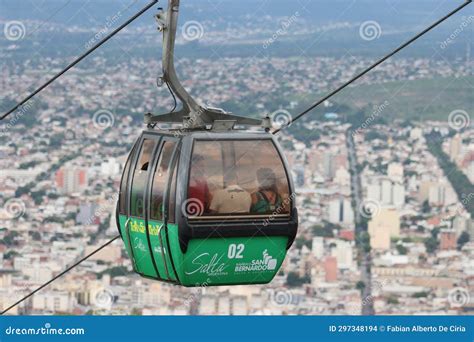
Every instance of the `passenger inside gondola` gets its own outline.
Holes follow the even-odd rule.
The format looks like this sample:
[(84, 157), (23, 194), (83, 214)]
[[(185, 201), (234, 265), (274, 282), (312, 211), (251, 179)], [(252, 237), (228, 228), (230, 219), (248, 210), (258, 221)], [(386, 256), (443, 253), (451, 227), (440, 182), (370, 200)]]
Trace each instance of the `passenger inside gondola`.
[(232, 171), (226, 181), (227, 186), (223, 189), (219, 189), (215, 191), (212, 197), (212, 201), (209, 208), (211, 213), (220, 214), (248, 213), (252, 202), (250, 193), (244, 189), (239, 185), (236, 173)]
[(272, 169), (268, 168), (262, 168), (257, 171), (257, 181), (259, 186), (257, 191), (252, 194), (252, 201), (251, 212), (254, 213), (265, 214), (275, 212), (276, 209), (281, 207), (283, 203), (282, 197), (279, 193), (277, 184), (277, 180), (275, 174)]
[(260, 215), (264, 216), (275, 215), (289, 216), (290, 212), (289, 188), (288, 179), (281, 158), (271, 140), (263, 141), (252, 140), (234, 141), (230, 140), (222, 141), (209, 141), (195, 141), (191, 165), (187, 199), (194, 199), (193, 203), (199, 201), (201, 208), (199, 215), (194, 216), (217, 216), (226, 215), (231, 216)]

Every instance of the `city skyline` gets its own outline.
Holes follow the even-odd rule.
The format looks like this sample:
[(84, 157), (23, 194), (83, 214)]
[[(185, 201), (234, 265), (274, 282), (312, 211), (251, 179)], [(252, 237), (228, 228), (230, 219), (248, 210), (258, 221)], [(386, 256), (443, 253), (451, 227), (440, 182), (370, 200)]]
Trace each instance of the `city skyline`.
[[(255, 57), (178, 58), (177, 65), (185, 86), (204, 104), (229, 109), (238, 115), (271, 116), (274, 125), (290, 125), (277, 136), (285, 151), (296, 187), (296, 201), (300, 218), (299, 233), (278, 274), (269, 285), (251, 286), (182, 288), (145, 279), (135, 275), (121, 241), (115, 241), (62, 278), (12, 310), (12, 314), (198, 314), (246, 315), (259, 314), (468, 314), (473, 310), (474, 272), (474, 228), (471, 187), (474, 180), (474, 132), (471, 127), (473, 67), (468, 48), (459, 50), (455, 59), (443, 58), (444, 49), (438, 42), (435, 58), (404, 56), (390, 60), (333, 99), (325, 102), (312, 116), (292, 124), (294, 114), (371, 64), (372, 56), (318, 56), (276, 57), (257, 54), (273, 42), (268, 38), (260, 42)], [(95, 56), (23, 106), (0, 127), (0, 226), (0, 306), (4, 309), (116, 235), (115, 208), (120, 178), (129, 150), (143, 128), (143, 113), (166, 111), (174, 104), (165, 91), (153, 85), (161, 65), (156, 58), (134, 57), (127, 49), (116, 63), (108, 56)], [(2, 58), (1, 109), (5, 112), (26, 90), (25, 85), (37, 84), (63, 65), (66, 58)], [(361, 94), (378, 89), (377, 97), (361, 99)], [(358, 25), (351, 28), (364, 41)], [(458, 98), (451, 95), (462, 88)]]

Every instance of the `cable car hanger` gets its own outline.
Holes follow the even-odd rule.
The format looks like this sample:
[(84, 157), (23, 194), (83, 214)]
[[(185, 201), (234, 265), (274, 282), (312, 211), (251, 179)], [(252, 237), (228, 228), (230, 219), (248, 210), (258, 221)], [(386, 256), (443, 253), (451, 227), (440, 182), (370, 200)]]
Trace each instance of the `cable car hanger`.
[[(163, 33), (163, 44), (162, 63), (163, 75), (158, 78), (157, 85), (167, 84), (182, 103), (183, 108), (177, 112), (173, 111), (169, 113), (158, 115), (154, 115), (150, 113), (145, 114), (145, 124), (150, 125), (153, 123), (182, 123), (185, 128), (192, 129), (205, 129), (207, 125), (213, 125), (213, 127), (222, 127), (222, 124), (228, 123), (231, 127), (234, 124), (252, 126), (259, 126), (267, 129), (271, 128), (270, 119), (267, 117), (261, 120), (247, 117), (234, 115), (221, 109), (201, 106), (189, 93), (182, 85), (177, 76), (174, 64), (174, 54), (179, 12), (180, 0), (169, 0), (167, 11), (165, 13), (161, 7), (158, 14), (155, 17), (158, 23), (158, 30)], [(216, 121), (221, 124), (215, 126)]]
[[(168, 85), (173, 84), (175, 92), (180, 94), (180, 99), (183, 103), (183, 107), (188, 106), (189, 113), (186, 109), (178, 116), (168, 117), (174, 114), (173, 110), (169, 113), (159, 116), (148, 115), (149, 122), (177, 122), (182, 119), (184, 124), (191, 124), (196, 128), (202, 128), (210, 122), (217, 122), (223, 117), (216, 114), (224, 114), (225, 112), (218, 110), (191, 105), (193, 100), (186, 97), (187, 92), (179, 89), (180, 83), (173, 79), (172, 75), (176, 76), (172, 62), (172, 58), (167, 61), (171, 60), (171, 69), (168, 64), (164, 64), (164, 73), (162, 81)], [(295, 117), (293, 122), (305, 115), (325, 100), (331, 97), (404, 48), (465, 7), (473, 1), (468, 0), (405, 43), (393, 51), (329, 94)], [(62, 75), (95, 50), (152, 6), (158, 1), (154, 0), (151, 3), (110, 34), (52, 78), (37, 89), (0, 118), (0, 121), (4, 119)], [(59, 274), (1, 312), (0, 314), (4, 314), (51, 283), (56, 280), (99, 251), (121, 236), (118, 235)], [(232, 116), (230, 121), (246, 125), (257, 125), (257, 121), (239, 121), (247, 118)], [(200, 122), (196, 118), (196, 114), (199, 118), (201, 112), (207, 113)], [(160, 22), (167, 23), (166, 17), (162, 17)], [(273, 132), (274, 134), (288, 126), (284, 126)], [(195, 118), (196, 123), (188, 122), (191, 118)], [(268, 126), (264, 121), (262, 127)]]

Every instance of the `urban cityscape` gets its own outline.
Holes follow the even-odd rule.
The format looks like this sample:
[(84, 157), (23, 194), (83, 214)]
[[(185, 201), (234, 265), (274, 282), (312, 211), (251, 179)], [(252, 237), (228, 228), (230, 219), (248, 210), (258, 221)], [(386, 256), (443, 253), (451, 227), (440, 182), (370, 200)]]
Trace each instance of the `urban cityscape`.
[[(270, 115), (276, 128), (282, 121), (290, 126), (276, 136), (285, 152), (295, 186), (299, 221), (298, 234), (278, 274), (270, 284), (187, 288), (143, 278), (135, 273), (122, 241), (117, 240), (7, 313), (15, 315), (71, 314), (76, 315), (418, 315), (466, 315), (474, 313), (474, 130), (471, 125), (474, 62), (468, 44), (456, 59), (401, 56), (389, 60), (341, 94), (325, 102), (314, 114), (292, 125), (292, 116), (373, 62), (372, 56), (279, 56), (178, 58), (176, 64), (185, 87), (204, 104), (255, 117)], [(115, 213), (121, 176), (130, 149), (144, 128), (143, 114), (165, 112), (174, 105), (166, 89), (154, 85), (162, 65), (156, 57), (133, 56), (129, 50), (123, 50), (123, 55), (113, 62), (107, 55), (91, 56), (85, 65), (79, 65), (20, 108), (0, 126), (0, 309), (5, 309), (118, 234)], [(30, 84), (34, 88), (65, 64), (64, 57), (11, 58), (17, 47), (1, 49), (0, 108), (2, 113), (14, 105)], [(420, 99), (421, 104), (409, 112), (398, 104), (413, 95), (406, 88), (413, 84), (420, 86), (432, 81), (447, 85), (458, 84), (465, 92), (449, 104), (449, 111), (440, 104), (442, 95)], [(385, 95), (374, 98), (358, 98), (361, 92), (376, 87)], [(324, 32), (334, 26), (310, 27), (301, 30)], [(214, 34), (205, 38), (214, 41), (226, 35)], [(342, 26), (359, 31), (358, 24)], [(264, 25), (272, 25), (267, 17)]]

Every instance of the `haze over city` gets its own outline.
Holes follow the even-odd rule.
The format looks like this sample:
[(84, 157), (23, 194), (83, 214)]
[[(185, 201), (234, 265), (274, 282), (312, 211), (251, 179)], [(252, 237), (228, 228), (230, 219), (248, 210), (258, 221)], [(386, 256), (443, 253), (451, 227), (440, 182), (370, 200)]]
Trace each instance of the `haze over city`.
[[(474, 132), (472, 128), (474, 76), (472, 55), (474, 14), (470, 7), (293, 124), (294, 116), (453, 8), (452, 1), (382, 1), (368, 6), (366, 1), (242, 1), (184, 1), (178, 30), (176, 67), (185, 87), (202, 103), (254, 118), (272, 117), (274, 126), (289, 125), (276, 136), (285, 151), (295, 186), (299, 219), (299, 232), (276, 278), (267, 285), (184, 288), (143, 278), (134, 273), (122, 242), (118, 240), (8, 313), (17, 314), (259, 315), (264, 314), (341, 315), (382, 314), (399, 315), (428, 314), (451, 315), (471, 313), (474, 307), (474, 204)], [(156, 79), (161, 73), (161, 38), (151, 11), (26, 104), (0, 126), (0, 304), (2, 310), (118, 234), (115, 213), (121, 176), (128, 153), (144, 127), (143, 116), (146, 112), (163, 113), (174, 105), (166, 87), (157, 88)], [(0, 0), (0, 111), (4, 112), (119, 25), (146, 3), (142, 1), (82, 1), (48, 0), (41, 3)]]

